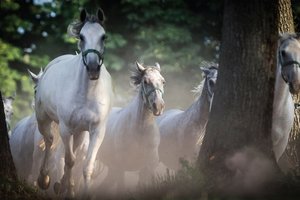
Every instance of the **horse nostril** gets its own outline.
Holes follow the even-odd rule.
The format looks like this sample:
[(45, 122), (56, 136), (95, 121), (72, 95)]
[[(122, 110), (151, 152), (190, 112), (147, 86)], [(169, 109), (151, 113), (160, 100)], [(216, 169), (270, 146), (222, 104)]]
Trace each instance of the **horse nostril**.
[(155, 103), (153, 103), (152, 106), (154, 109), (157, 109), (157, 104)]

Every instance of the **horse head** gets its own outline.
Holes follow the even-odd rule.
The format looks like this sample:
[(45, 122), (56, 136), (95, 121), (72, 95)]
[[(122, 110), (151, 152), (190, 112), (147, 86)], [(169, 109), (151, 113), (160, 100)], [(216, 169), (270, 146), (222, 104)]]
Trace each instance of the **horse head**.
[(141, 89), (140, 89), (143, 100), (146, 106), (152, 111), (155, 116), (158, 116), (162, 114), (165, 106), (163, 98), (165, 80), (164, 78), (160, 73), (160, 66), (157, 62), (155, 66), (144, 66), (136, 61), (136, 73), (135, 71), (136, 76), (132, 76), (131, 78), (133, 79), (135, 84), (140, 84)]
[(15, 98), (12, 96), (8, 97), (4, 97), (3, 100), (4, 110), (7, 124), (8, 123), (10, 123), (10, 121), (13, 115), (13, 108), (12, 104)]
[(89, 80), (98, 80), (100, 73), (100, 69), (103, 63), (104, 46), (106, 37), (105, 31), (103, 27), (104, 19), (105, 19), (103, 11), (99, 8), (96, 15), (90, 15), (84, 10), (81, 11), (80, 17), (80, 21), (69, 25), (68, 30), (69, 34), (75, 37), (79, 40), (78, 46), (81, 51), (83, 65), (85, 66), (88, 73)]
[(300, 35), (294, 34), (286, 34), (282, 35), (279, 41), (278, 54), (278, 60), (279, 64), (281, 67), (281, 74), (284, 81), (289, 85), (289, 89), (292, 94), (296, 94), (296, 93), (300, 92), (300, 68), (299, 70), (300, 64)]
[(202, 72), (203, 70), (205, 80), (204, 85), (204, 87), (208, 94), (209, 102), (213, 101), (212, 100), (215, 89), (215, 87), (217, 79), (218, 71), (218, 67), (214, 66), (211, 66), (207, 68), (201, 67)]

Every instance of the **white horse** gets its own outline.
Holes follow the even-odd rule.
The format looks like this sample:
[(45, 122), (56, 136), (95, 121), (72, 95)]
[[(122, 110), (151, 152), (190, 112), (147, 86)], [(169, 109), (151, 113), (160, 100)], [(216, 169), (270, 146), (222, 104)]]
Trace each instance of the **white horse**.
[(28, 181), (31, 173), (32, 163), (32, 157), (34, 149), (34, 137), (35, 131), (37, 127), (35, 116), (36, 115), (32, 115), (24, 118), (20, 121), (17, 123), (16, 127), (12, 130), (12, 134), (9, 141), (14, 164), (16, 168), (19, 179)]
[(124, 188), (124, 171), (135, 171), (139, 170), (139, 183), (147, 183), (154, 173), (155, 169), (159, 163), (158, 150), (159, 141), (160, 139), (158, 126), (156, 125), (155, 116), (158, 116), (162, 114), (164, 107), (164, 102), (162, 97), (164, 88), (163, 88), (165, 81), (160, 72), (160, 67), (158, 63), (154, 66), (144, 66), (136, 62), (137, 67), (131, 78), (136, 86), (140, 86), (138, 93), (126, 108), (114, 108), (109, 115), (106, 134), (104, 140), (97, 157), (101, 161), (108, 167), (108, 174), (102, 183), (101, 187), (105, 189), (105, 190), (112, 187), (117, 184), (119, 192)]
[(206, 68), (201, 68), (204, 73), (204, 80), (199, 84), (197, 92), (201, 93), (197, 100), (185, 111), (174, 109), (167, 111), (161, 116), (156, 119), (159, 126), (161, 137), (159, 148), (159, 157), (161, 162), (167, 167), (176, 170), (180, 168), (179, 158), (183, 158), (189, 161), (195, 159), (199, 152), (208, 119), (212, 101), (214, 89), (217, 78), (217, 67), (212, 67)]
[(70, 34), (80, 39), (79, 46), (82, 52), (77, 55), (66, 55), (58, 57), (49, 63), (40, 79), (36, 89), (35, 104), (35, 108), (39, 131), (43, 135), (46, 147), (44, 159), (39, 173), (38, 184), (42, 189), (47, 189), (50, 183), (49, 170), (49, 159), (52, 153), (50, 149), (53, 141), (53, 135), (51, 129), (51, 123), (54, 121), (59, 124), (59, 132), (64, 145), (65, 152), (64, 173), (60, 183), (55, 184), (60, 191), (66, 190), (66, 197), (74, 197), (74, 182), (72, 172), (75, 160), (74, 150), (82, 143), (84, 136), (84, 132), (88, 131), (90, 135), (90, 140), (83, 170), (84, 182), (84, 195), (88, 195), (90, 184), (91, 175), (93, 171), (96, 155), (105, 135), (107, 116), (110, 110), (111, 106), (112, 91), (111, 78), (103, 63), (105, 32), (103, 28), (104, 15), (102, 10), (98, 10), (97, 15), (88, 15), (84, 9), (80, 15), (80, 21), (76, 23), (71, 24), (68, 29)]
[(4, 107), (4, 110), (6, 122), (8, 134), (9, 138), (11, 135), (11, 130), (10, 125), (11, 119), (13, 115), (13, 108), (12, 104), (14, 100), (14, 97), (10, 96), (11, 97), (5, 97), (2, 99)]
[[(43, 138), (39, 131), (35, 114), (33, 114), (24, 118), (17, 123), (16, 127), (12, 130), (12, 135), (9, 141), (12, 155), (19, 179), (24, 180), (28, 183), (32, 185), (36, 186), (35, 180), (37, 180), (38, 176), (37, 172), (41, 165), (43, 159), (43, 155), (45, 150), (45, 143)], [(54, 181), (59, 181), (63, 174), (64, 154), (64, 148), (60, 137), (57, 133), (54, 137), (53, 142), (51, 147), (52, 155), (49, 169), (49, 172)], [(88, 139), (86, 134), (85, 138), (85, 142), (77, 149), (76, 153), (76, 158), (83, 162), (84, 158), (81, 152), (86, 152), (86, 147), (88, 144)], [(54, 121), (51, 126), (52, 130), (58, 131), (58, 126)], [(79, 167), (83, 163), (77, 163), (73, 166), (77, 172)], [(77, 180), (81, 179), (82, 173), (78, 173), (75, 174)], [(49, 190), (47, 192), (48, 195), (55, 197), (53, 191)], [(77, 187), (75, 191), (79, 191), (82, 189)], [(54, 191), (57, 193), (59, 191)]]
[[(285, 34), (280, 37), (278, 44), (277, 55), (277, 65), (275, 85), (274, 100), (273, 104), (272, 127), (272, 135), (273, 149), (277, 163), (285, 151), (287, 146), (290, 132), (292, 128), (294, 119), (294, 105), (291, 93), (292, 94), (296, 94), (299, 93), (300, 89), (300, 35), (294, 34)], [(283, 169), (285, 164), (278, 164)]]
[[(17, 123), (15, 128), (12, 131), (9, 142), (12, 155), (17, 172), (19, 178), (25, 180), (29, 181), (31, 172), (32, 164), (33, 162), (32, 157), (34, 149), (34, 136), (38, 134), (37, 125), (35, 114), (33, 114), (24, 118)], [(34, 82), (36, 88), (36, 85), (43, 72), (42, 69), (38, 75), (36, 75), (29, 71), (31, 77)]]

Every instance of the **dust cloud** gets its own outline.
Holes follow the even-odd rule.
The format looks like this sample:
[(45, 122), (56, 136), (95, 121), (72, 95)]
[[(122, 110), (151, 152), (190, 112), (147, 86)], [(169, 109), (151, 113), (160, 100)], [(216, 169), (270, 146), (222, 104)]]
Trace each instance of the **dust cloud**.
[(231, 185), (227, 188), (227, 192), (231, 194), (250, 195), (260, 194), (265, 193), (264, 189), (265, 190), (269, 183), (273, 181), (276, 174), (276, 170), (272, 161), (263, 154), (256, 149), (251, 147), (247, 147), (240, 151), (233, 154), (233, 155), (224, 161), (228, 169), (234, 173), (233, 179)]

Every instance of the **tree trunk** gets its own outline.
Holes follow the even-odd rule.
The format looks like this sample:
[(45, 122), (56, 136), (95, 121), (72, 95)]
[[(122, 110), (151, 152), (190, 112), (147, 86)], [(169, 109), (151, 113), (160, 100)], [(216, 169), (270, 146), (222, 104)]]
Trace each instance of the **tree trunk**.
[[(287, 148), (285, 153), (281, 159), (280, 162), (284, 159), (286, 159), (286, 154), (287, 156), (287, 161), (289, 164), (289, 171), (291, 170), (295, 172), (297, 176), (300, 176), (300, 122), (300, 109), (295, 109), (294, 113), (295, 115), (293, 127), (290, 134), (289, 141)], [(294, 33), (295, 29), (293, 19), (292, 9), (291, 4), (291, 0), (279, 0), (279, 12), (280, 16), (279, 21), (279, 33), (286, 33), (284, 32)], [(300, 102), (300, 96), (299, 94), (297, 95), (293, 95), (293, 98), (294, 102)]]
[(291, 5), (291, 0), (279, 0), (279, 8), (278, 6), (279, 14), (279, 25), (278, 27), (279, 33), (283, 33), (287, 32), (294, 33), (295, 31), (295, 27), (294, 27), (292, 10)]
[(1, 90), (0, 93), (0, 140), (0, 177), (4, 177), (9, 178), (16, 180), (17, 179), (15, 166), (14, 165), (13, 160), (10, 149), (9, 142), (8, 134), (5, 117), (4, 106), (3, 104)]
[(280, 2), (271, 0), (267, 1), (255, 0), (246, 2), (238, 0), (226, 0), (224, 6), (221, 52), (220, 57), (220, 64), (217, 84), (213, 103), (211, 113), (203, 143), (199, 154), (198, 163), (205, 176), (211, 183), (217, 192), (242, 193), (241, 194), (262, 192), (266, 183), (273, 180), (274, 174), (278, 174), (272, 149), (271, 135), (272, 119), (272, 110), (276, 64), (277, 35), (278, 27), (278, 7)]

